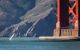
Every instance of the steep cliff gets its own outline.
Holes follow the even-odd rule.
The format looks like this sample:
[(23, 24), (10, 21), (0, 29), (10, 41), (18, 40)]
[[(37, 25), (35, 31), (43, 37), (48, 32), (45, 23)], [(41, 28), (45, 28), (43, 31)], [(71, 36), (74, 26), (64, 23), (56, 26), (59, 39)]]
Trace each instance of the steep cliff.
[(18, 36), (22, 37), (26, 36), (24, 37), (31, 37), (46, 36), (51, 36), (53, 32), (53, 30), (55, 27), (57, 18), (56, 15), (56, 0), (43, 0), (45, 1), (41, 0), (0, 0), (0, 28), (1, 26), (0, 31), (0, 36), (9, 37), (18, 37)]

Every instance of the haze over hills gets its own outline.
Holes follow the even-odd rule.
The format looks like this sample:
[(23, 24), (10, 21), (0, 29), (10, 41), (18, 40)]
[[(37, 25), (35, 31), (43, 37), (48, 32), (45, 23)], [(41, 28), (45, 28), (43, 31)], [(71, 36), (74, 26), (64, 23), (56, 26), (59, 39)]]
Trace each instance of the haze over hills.
[(55, 18), (57, 18), (56, 15), (56, 0), (0, 0), (0, 36), (7, 37), (18, 37), (18, 36), (22, 37), (26, 36), (24, 37), (31, 37), (46, 36), (51, 36), (53, 32), (53, 30), (55, 27), (57, 19)]

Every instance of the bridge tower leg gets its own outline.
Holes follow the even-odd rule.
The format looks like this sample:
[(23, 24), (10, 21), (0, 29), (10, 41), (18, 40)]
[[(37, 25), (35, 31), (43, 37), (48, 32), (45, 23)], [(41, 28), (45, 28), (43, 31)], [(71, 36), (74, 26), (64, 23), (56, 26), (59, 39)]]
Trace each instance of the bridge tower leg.
[(54, 32), (53, 35), (53, 36), (49, 37), (51, 36), (44, 37), (40, 37), (43, 39), (57, 39), (55, 38), (60, 39), (74, 39), (75, 37), (79, 37), (80, 35), (80, 0), (57, 0), (57, 18), (56, 29), (52, 32)]
[[(62, 32), (65, 32), (61, 30), (66, 29), (67, 32), (68, 28), (69, 30), (70, 28), (73, 33), (70, 35), (76, 37), (79, 35), (78, 32), (79, 27), (80, 29), (79, 24), (80, 23), (79, 20), (80, 22), (79, 18), (80, 14), (79, 16), (80, 9), (78, 12), (79, 6), (79, 0), (57, 0), (57, 16), (58, 14), (57, 18), (58, 18), (56, 25), (56, 32), (58, 33), (54, 33), (54, 36), (61, 36)], [(75, 30), (75, 31), (74, 32), (74, 30)], [(65, 34), (66, 36), (66, 33)]]

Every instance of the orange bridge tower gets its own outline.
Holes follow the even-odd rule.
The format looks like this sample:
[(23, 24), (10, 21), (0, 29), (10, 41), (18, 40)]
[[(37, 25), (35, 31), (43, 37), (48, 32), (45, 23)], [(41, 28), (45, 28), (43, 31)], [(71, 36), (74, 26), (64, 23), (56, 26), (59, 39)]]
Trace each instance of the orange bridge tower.
[[(56, 36), (71, 36), (78, 37), (79, 33), (78, 31), (79, 29), (79, 15), (80, 17), (79, 12), (79, 0), (57, 0), (57, 16), (58, 14), (57, 18), (58, 18), (56, 25), (56, 32), (58, 32), (53, 34)], [(70, 32), (71, 32), (71, 33), (70, 34)]]
[(73, 39), (77, 37), (78, 38), (80, 34), (80, 5), (79, 7), (80, 3), (80, 0), (57, 0), (57, 19), (56, 28), (53, 32), (53, 36), (49, 37), (40, 37), (43, 39), (57, 39), (55, 38), (60, 39), (68, 39), (73, 38)]

